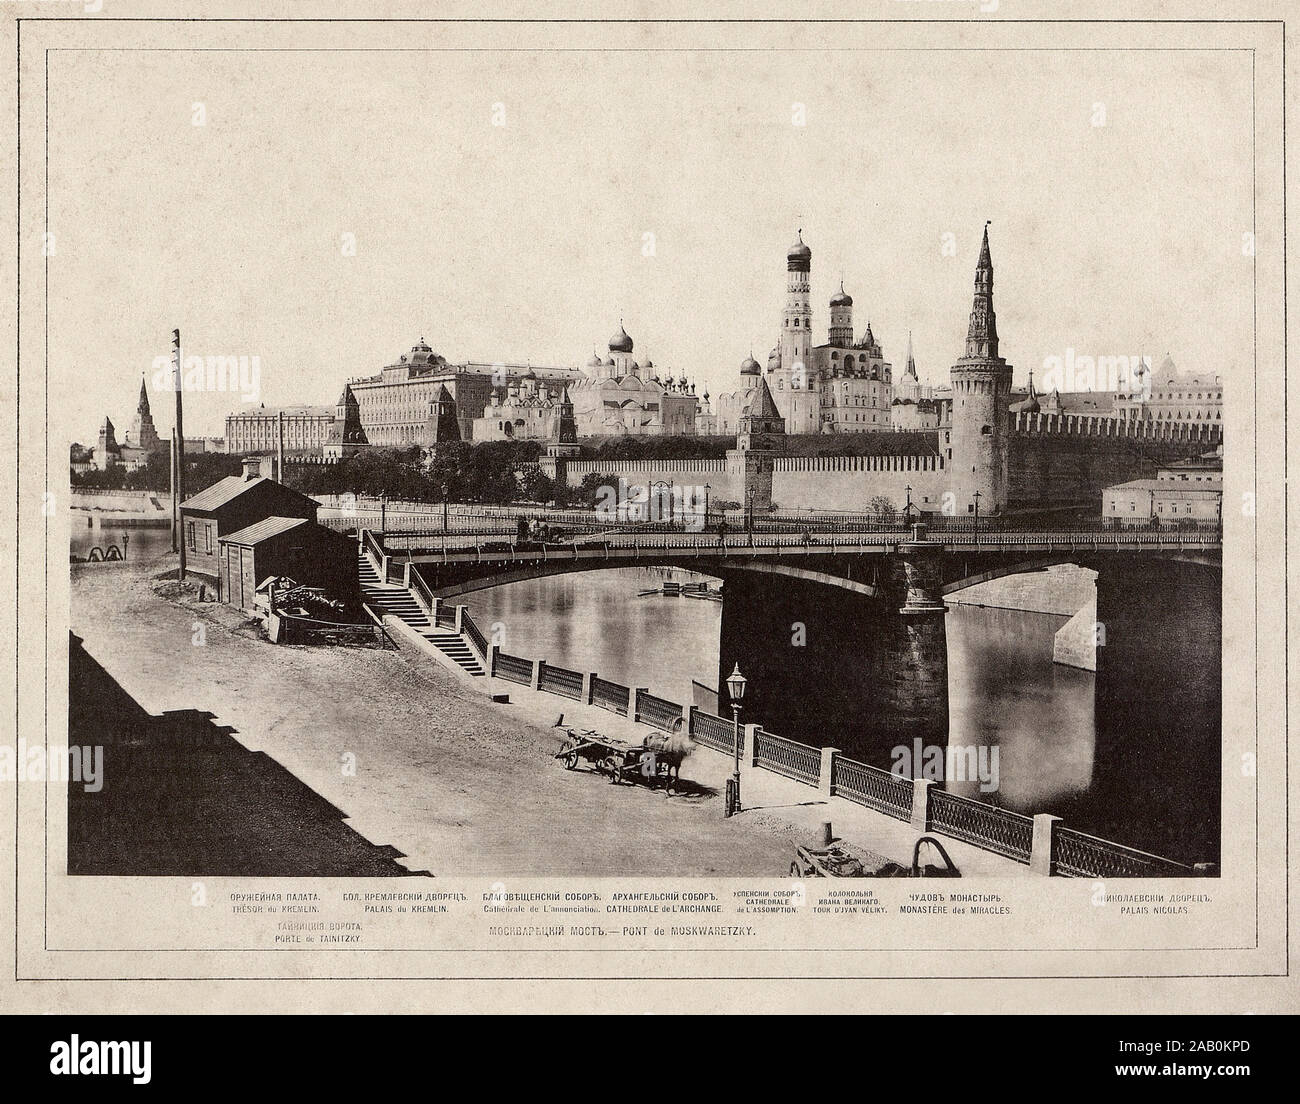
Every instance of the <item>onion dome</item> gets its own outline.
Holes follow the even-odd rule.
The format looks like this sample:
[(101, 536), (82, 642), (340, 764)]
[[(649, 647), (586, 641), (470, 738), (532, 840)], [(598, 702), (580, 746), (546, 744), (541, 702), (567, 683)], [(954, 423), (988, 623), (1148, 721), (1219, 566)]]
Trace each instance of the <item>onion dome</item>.
[(625, 331), (621, 323), (617, 333), (610, 338), (608, 347), (611, 352), (631, 353), (633, 350), (633, 340)]
[(832, 307), (853, 306), (853, 298), (844, 291), (843, 282), (841, 281), (839, 292), (831, 298), (829, 305)]
[(593, 353), (593, 356), (588, 360), (587, 365), (589, 367), (600, 367), (603, 363), (598, 354)]
[(772, 371), (780, 369), (781, 365), (781, 355), (779, 346), (775, 346), (771, 351), (769, 355), (767, 366), (768, 371)]
[(654, 367), (653, 360), (647, 359), (643, 367), (647, 370), (653, 369)]
[(740, 367), (740, 373), (743, 375), (758, 375), (760, 372), (760, 366), (756, 360), (750, 354), (742, 363)]
[(787, 254), (788, 269), (794, 271), (809, 271), (811, 263), (811, 250), (802, 240), (800, 229), (798, 241), (788, 249)]

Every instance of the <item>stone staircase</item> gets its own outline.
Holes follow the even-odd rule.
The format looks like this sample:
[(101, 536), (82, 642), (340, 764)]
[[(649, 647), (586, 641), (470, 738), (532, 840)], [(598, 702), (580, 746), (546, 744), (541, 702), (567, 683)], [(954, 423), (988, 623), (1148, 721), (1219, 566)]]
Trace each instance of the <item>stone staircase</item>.
[(383, 582), (365, 553), (358, 550), (358, 573), (364, 601), (378, 614), (391, 614), (404, 622), (452, 661), (474, 677), (485, 677), (486, 672), (478, 656), (461, 636), (454, 631), (433, 624), (410, 592), (403, 586)]

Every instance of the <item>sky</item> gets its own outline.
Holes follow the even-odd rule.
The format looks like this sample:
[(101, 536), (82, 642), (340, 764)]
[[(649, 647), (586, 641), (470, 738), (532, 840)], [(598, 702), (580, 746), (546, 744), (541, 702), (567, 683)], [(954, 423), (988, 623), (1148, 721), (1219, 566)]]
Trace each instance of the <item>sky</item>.
[[(811, 249), (815, 340), (824, 342), (828, 300), (843, 279), (860, 333), (867, 321), (900, 375), (910, 329), (922, 382), (941, 384), (963, 348), (981, 229), (989, 220), (999, 332), (1018, 385), (1050, 355), (1148, 355), (1223, 374), (1227, 388), (1251, 371), (1251, 266), (1241, 239), (1251, 228), (1251, 93), (1248, 55), (1210, 52), (797, 51), (52, 53), (50, 64), (50, 370), (68, 435), (90, 442), (106, 413), (124, 435), (140, 386), (179, 326), (187, 354), (259, 357), (261, 403), (334, 403), (346, 379), (375, 373), (422, 337), (447, 359), (577, 365), (603, 350), (622, 318), (638, 357), (715, 393), (732, 389), (739, 364), (752, 351), (761, 363), (777, 340), (784, 300), (785, 252), (800, 228)], [(186, 394), (186, 434), (222, 434), (225, 413), (247, 407), (236, 393)], [(170, 394), (153, 395), (155, 420), (165, 437), (171, 424)]]

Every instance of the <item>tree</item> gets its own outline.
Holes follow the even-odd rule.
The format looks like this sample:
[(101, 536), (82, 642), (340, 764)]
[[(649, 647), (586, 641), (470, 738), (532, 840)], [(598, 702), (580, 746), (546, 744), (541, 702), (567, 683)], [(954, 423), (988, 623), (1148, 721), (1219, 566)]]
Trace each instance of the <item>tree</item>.
[(519, 489), (522, 499), (532, 502), (548, 503), (555, 498), (555, 483), (537, 466), (531, 466), (523, 469), (518, 476)]
[(867, 512), (879, 522), (890, 524), (896, 521), (897, 511), (892, 500), (885, 495), (875, 495), (869, 502)]

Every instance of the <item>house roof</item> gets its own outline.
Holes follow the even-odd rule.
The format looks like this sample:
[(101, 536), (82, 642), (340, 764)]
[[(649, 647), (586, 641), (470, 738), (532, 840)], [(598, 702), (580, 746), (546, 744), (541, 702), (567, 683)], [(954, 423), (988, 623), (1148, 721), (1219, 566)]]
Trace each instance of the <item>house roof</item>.
[(1222, 492), (1204, 484), (1183, 481), (1150, 479), (1137, 479), (1107, 487), (1105, 491), (1157, 491), (1180, 497), (1193, 494), (1209, 497), (1219, 497)]
[(261, 476), (249, 480), (241, 475), (231, 475), (208, 487), (182, 502), (181, 508), (185, 509), (209, 511), (218, 509), (250, 490), (262, 484), (269, 483), (279, 487), (283, 491), (307, 501), (311, 501), (290, 488)]
[(308, 519), (272, 516), (255, 523), (233, 534), (219, 537), (219, 542), (252, 546), (300, 526), (308, 523)]

